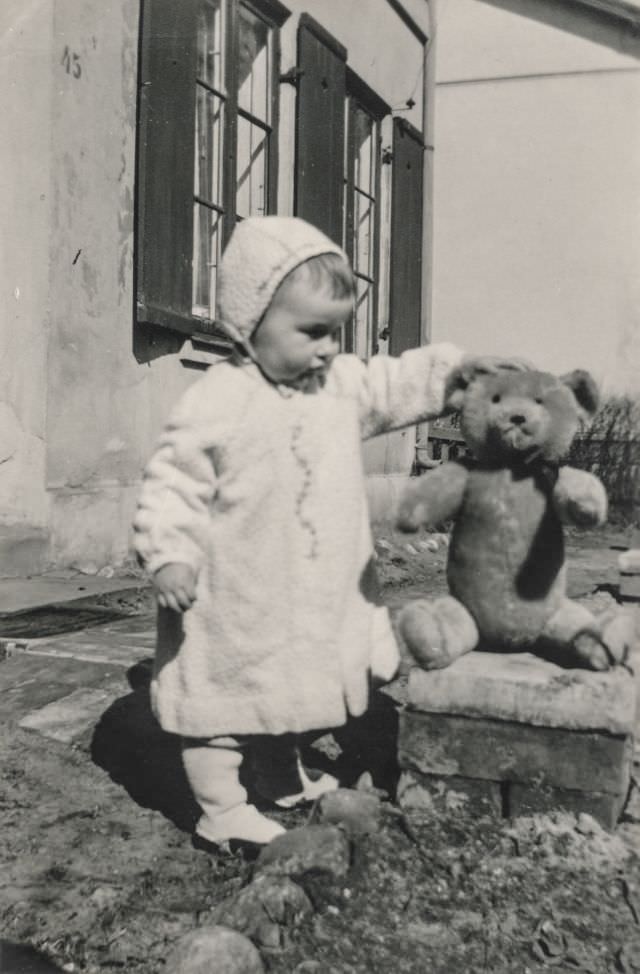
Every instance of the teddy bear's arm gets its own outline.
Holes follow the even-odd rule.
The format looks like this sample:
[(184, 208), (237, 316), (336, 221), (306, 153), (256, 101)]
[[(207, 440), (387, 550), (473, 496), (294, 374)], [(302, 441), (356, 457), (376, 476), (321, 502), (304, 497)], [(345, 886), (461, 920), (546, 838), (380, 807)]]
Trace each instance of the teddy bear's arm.
[(462, 503), (469, 475), (466, 466), (459, 462), (452, 461), (435, 468), (409, 484), (401, 496), (398, 507), (396, 522), (400, 529), (408, 532), (417, 530), (421, 526), (433, 528), (456, 515)]
[(557, 482), (553, 492), (553, 501), (556, 512), (563, 523), (584, 527), (594, 527), (604, 523), (607, 516), (607, 496), (602, 482), (594, 475), (589, 472), (566, 466), (560, 468)]

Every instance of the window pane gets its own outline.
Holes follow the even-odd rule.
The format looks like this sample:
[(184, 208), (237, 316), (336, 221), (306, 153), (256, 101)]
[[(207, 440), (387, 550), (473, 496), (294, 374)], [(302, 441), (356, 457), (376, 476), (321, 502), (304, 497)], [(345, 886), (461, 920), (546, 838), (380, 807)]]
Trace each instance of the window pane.
[(353, 350), (360, 358), (368, 358), (377, 348), (377, 327), (375, 319), (377, 313), (379, 281), (377, 227), (378, 222), (376, 193), (379, 168), (378, 121), (352, 97), (347, 100), (348, 148), (345, 164), (345, 209), (347, 214), (345, 244), (351, 257), (357, 280), (357, 292), (356, 305), (353, 321)]
[(267, 163), (268, 134), (258, 126), (239, 115), (237, 133), (237, 181), (236, 214), (240, 219), (252, 215), (263, 215), (266, 210), (266, 191), (268, 170)]
[(192, 313), (196, 316), (211, 319), (215, 318), (215, 288), (217, 268), (219, 262), (222, 224), (222, 215), (200, 204), (195, 204), (194, 209), (193, 284), (193, 302)]
[(357, 295), (356, 299), (354, 349), (355, 354), (362, 358), (367, 358), (371, 353), (370, 322), (372, 306), (371, 295), (371, 284), (358, 278), (357, 283)]
[(372, 263), (373, 251), (373, 231), (374, 227), (373, 214), (374, 205), (370, 199), (355, 190), (354, 200), (354, 269), (358, 272), (367, 276), (374, 276)]
[(224, 101), (200, 86), (196, 88), (196, 116), (194, 194), (207, 201), (220, 205), (222, 198), (222, 157)]
[(375, 187), (373, 179), (374, 171), (372, 164), (372, 153), (374, 141), (374, 119), (356, 105), (353, 115), (355, 155), (355, 173), (354, 180), (355, 186), (371, 195), (375, 195), (374, 191)]
[(222, 18), (219, 0), (209, 0), (201, 4), (198, 17), (197, 58), (197, 78), (223, 92), (223, 67)]
[(239, 12), (238, 104), (240, 109), (245, 110), (266, 123), (270, 123), (270, 106), (268, 81), (270, 69), (270, 52), (269, 47), (270, 33), (269, 26), (261, 19), (245, 6), (240, 5)]

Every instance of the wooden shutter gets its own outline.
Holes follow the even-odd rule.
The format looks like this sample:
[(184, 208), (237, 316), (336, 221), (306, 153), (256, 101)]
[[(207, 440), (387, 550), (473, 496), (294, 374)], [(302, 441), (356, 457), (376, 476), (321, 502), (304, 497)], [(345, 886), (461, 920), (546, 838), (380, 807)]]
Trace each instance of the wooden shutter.
[(137, 249), (137, 294), (138, 320), (191, 332), (193, 225), (193, 191), (195, 116), (195, 85), (198, 0), (144, 0), (142, 9), (138, 152)]
[(422, 248), (423, 232), (423, 167), (424, 145), (421, 135), (404, 120), (395, 117), (393, 132), (393, 164), (392, 187), (390, 304), (390, 353), (396, 355), (409, 348), (419, 346), (421, 342)]
[(302, 14), (298, 31), (298, 66), (299, 74), (296, 121), (296, 158), (295, 213), (321, 229), (339, 245), (343, 242), (343, 202), (346, 72), (347, 50), (309, 16)]

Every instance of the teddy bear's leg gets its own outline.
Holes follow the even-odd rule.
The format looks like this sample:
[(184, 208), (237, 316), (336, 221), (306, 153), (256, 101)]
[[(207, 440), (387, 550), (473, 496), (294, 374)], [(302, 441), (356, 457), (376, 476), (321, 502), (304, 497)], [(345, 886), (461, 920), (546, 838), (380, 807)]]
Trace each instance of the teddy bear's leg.
[(598, 619), (584, 605), (566, 598), (561, 607), (547, 623), (541, 635), (541, 642), (549, 647), (550, 656), (561, 665), (586, 668), (601, 671), (607, 670), (614, 664), (623, 660), (629, 647), (628, 628), (620, 623), (613, 617)]
[(400, 632), (415, 660), (423, 668), (428, 670), (446, 667), (457, 658), (474, 649), (480, 638), (475, 622), (470, 614), (458, 600), (451, 596), (444, 596), (430, 601), (420, 600), (411, 603), (404, 607), (399, 616), (398, 624)]

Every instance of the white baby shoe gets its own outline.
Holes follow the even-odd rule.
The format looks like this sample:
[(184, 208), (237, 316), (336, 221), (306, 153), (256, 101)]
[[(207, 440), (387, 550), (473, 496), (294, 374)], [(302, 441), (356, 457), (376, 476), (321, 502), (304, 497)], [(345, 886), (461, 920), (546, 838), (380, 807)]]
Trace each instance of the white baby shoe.
[(308, 802), (312, 802), (326, 792), (333, 791), (339, 787), (339, 782), (335, 777), (327, 773), (323, 773), (316, 779), (311, 779), (298, 758), (298, 774), (302, 783), (302, 791), (296, 794), (275, 799), (274, 804), (284, 809), (289, 809)]
[(273, 821), (259, 811), (255, 806), (243, 803), (225, 811), (213, 817), (202, 815), (196, 826), (196, 835), (208, 842), (213, 843), (221, 847), (225, 846), (232, 840), (260, 845), (266, 845), (273, 839), (286, 831), (279, 823)]

